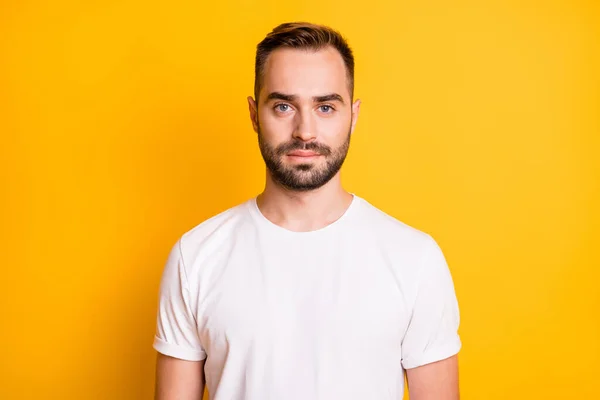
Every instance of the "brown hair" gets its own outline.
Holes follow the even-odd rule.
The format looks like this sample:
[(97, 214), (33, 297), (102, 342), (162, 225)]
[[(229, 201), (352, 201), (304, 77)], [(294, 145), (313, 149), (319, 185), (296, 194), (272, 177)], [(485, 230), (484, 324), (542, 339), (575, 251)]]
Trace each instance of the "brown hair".
[(281, 24), (274, 28), (257, 46), (255, 65), (255, 76), (254, 95), (257, 102), (262, 82), (262, 75), (266, 61), (270, 53), (279, 48), (284, 47), (298, 49), (308, 49), (317, 51), (328, 46), (332, 46), (339, 52), (342, 57), (346, 67), (350, 95), (353, 99), (354, 77), (354, 59), (352, 51), (346, 41), (340, 33), (327, 26), (313, 24), (305, 22), (291, 22)]

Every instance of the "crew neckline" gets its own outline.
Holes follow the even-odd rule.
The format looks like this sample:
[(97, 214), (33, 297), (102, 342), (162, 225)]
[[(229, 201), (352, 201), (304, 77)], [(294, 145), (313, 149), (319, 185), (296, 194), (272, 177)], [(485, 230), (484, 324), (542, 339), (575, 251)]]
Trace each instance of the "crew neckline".
[(293, 235), (298, 237), (302, 236), (304, 237), (322, 234), (330, 231), (342, 224), (350, 216), (360, 200), (358, 196), (353, 193), (349, 193), (352, 195), (352, 200), (350, 204), (339, 218), (331, 223), (319, 229), (308, 231), (295, 231), (288, 229), (276, 224), (268, 219), (261, 211), (257, 203), (257, 196), (249, 200), (248, 203), (251, 212), (261, 225), (276, 233), (288, 235)]

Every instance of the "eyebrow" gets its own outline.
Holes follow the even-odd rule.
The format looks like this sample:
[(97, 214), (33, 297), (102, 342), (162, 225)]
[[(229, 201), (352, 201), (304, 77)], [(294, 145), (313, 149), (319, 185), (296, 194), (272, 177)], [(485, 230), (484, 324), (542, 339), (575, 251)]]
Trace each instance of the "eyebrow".
[[(328, 94), (319, 96), (315, 96), (312, 98), (313, 102), (317, 103), (331, 101), (337, 101), (344, 105), (344, 101), (342, 96), (336, 93)], [(267, 97), (267, 101), (275, 99), (292, 102), (297, 99), (297, 95), (286, 94), (279, 92), (271, 92)]]

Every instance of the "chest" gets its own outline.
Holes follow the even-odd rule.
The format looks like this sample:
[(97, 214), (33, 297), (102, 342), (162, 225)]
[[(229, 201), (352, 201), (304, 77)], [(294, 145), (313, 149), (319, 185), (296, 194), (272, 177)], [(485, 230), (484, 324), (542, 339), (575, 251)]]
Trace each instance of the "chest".
[(197, 317), (201, 339), (207, 350), (234, 346), (250, 351), (254, 348), (276, 350), (283, 354), (293, 349), (302, 349), (307, 352), (339, 348), (356, 348), (358, 343), (370, 351), (398, 348), (409, 317), (404, 294), (391, 265), (383, 254), (374, 249), (333, 242), (307, 248), (294, 246), (264, 249), (256, 246), (233, 249), (209, 265), (210, 279), (204, 279), (205, 284), (199, 292)]

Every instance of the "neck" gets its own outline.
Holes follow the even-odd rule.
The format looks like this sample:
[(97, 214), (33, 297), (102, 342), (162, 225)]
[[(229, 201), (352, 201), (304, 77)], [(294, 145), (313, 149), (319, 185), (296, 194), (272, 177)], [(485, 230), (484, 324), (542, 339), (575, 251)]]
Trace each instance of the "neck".
[(320, 229), (334, 222), (344, 214), (352, 202), (353, 196), (341, 187), (340, 172), (326, 184), (320, 188), (305, 192), (292, 191), (283, 187), (274, 181), (268, 172), (265, 189), (257, 198), (257, 204), (262, 214), (273, 223), (289, 230), (300, 232), (305, 232)]

